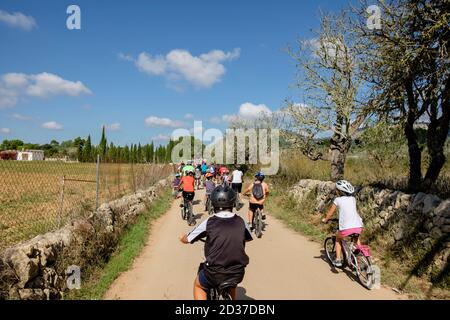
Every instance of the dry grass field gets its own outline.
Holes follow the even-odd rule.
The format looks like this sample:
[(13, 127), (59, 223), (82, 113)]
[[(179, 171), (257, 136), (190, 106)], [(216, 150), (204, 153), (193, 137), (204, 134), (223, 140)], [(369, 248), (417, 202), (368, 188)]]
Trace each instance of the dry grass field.
[[(10, 245), (56, 228), (72, 217), (84, 214), (95, 208), (96, 202), (96, 163), (77, 163), (42, 161), (32, 161), (28, 162), (16, 161), (0, 161), (0, 249)], [(158, 180), (166, 177), (172, 170), (171, 166), (165, 165), (141, 164), (101, 164), (99, 172), (99, 204), (108, 201), (150, 186)], [(61, 206), (62, 181), (65, 177), (63, 201)]]

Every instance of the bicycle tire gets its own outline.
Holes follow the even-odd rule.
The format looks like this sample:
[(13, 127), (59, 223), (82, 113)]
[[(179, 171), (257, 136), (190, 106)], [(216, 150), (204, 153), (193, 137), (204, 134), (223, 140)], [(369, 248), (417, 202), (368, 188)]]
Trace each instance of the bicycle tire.
[(329, 259), (330, 264), (334, 266), (334, 262), (336, 258), (336, 253), (335, 248), (336, 238), (333, 236), (325, 239), (324, 244), (324, 248), (328, 261)]
[(187, 221), (189, 226), (191, 226), (195, 224), (195, 222), (193, 218), (192, 204), (190, 202), (188, 206)]
[(214, 213), (214, 209), (212, 205), (211, 200), (209, 200), (208, 203), (208, 213), (209, 215), (213, 215)]
[(185, 209), (183, 206), (181, 209), (181, 216), (182, 220), (185, 220)]
[(374, 276), (371, 264), (371, 261), (369, 257), (365, 257), (362, 253), (357, 253), (356, 255), (352, 253), (352, 259), (354, 259), (354, 264), (358, 279), (363, 286), (370, 290), (372, 287), (374, 283)]
[(262, 234), (262, 222), (261, 213), (259, 209), (258, 208), (255, 212), (255, 233), (257, 237), (257, 238), (261, 238)]

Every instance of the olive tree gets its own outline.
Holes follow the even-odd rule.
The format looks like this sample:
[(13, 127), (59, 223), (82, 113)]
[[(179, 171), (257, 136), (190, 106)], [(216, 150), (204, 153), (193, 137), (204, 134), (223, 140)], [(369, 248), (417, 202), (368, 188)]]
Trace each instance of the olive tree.
[[(408, 146), (409, 162), (409, 186), (412, 191), (429, 190), (436, 181), (445, 162), (444, 147), (449, 133), (450, 111), (450, 4), (449, 0), (394, 0), (387, 2), (379, 0), (377, 4), (381, 9), (380, 24), (381, 28), (370, 30), (366, 27), (365, 3), (358, 13), (359, 19), (353, 24), (362, 48), (366, 53), (367, 58), (364, 70), (365, 79), (372, 84), (377, 109), (388, 115), (402, 125)], [(424, 176), (422, 172), (422, 151), (415, 128), (418, 121), (425, 121), (427, 125), (427, 150), (430, 161)]]
[[(370, 115), (372, 105), (367, 94), (369, 88), (359, 74), (364, 58), (364, 54), (357, 46), (358, 42), (354, 40), (354, 34), (349, 28), (349, 20), (346, 14), (335, 15), (322, 15), (320, 21), (320, 29), (315, 32), (315, 38), (308, 40), (298, 40), (294, 47), (290, 46), (287, 51), (296, 62), (297, 76), (296, 86), (302, 94), (303, 103), (288, 102), (278, 115), (278, 125), (282, 130), (283, 137), (294, 145), (305, 155), (313, 160), (329, 160), (331, 164), (331, 179), (336, 180), (343, 178), (345, 161), (355, 135), (363, 123)], [(330, 145), (327, 156), (319, 149), (316, 141), (330, 134)]]

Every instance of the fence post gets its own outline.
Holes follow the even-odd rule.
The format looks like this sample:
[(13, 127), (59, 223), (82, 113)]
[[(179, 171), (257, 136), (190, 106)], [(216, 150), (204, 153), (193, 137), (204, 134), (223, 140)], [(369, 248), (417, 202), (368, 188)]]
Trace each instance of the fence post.
[(100, 157), (98, 153), (97, 157), (96, 174), (96, 209), (98, 209), (99, 205), (99, 171)]
[(61, 186), (60, 203), (60, 207), (58, 221), (58, 228), (60, 228), (62, 223), (63, 209), (64, 194), (65, 184), (65, 175), (63, 175), (61, 181)]

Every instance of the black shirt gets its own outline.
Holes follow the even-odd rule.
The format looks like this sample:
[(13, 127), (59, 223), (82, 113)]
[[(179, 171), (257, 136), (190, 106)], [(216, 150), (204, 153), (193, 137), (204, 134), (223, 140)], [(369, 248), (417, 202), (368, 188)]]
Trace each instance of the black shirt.
[(245, 242), (252, 240), (251, 234), (242, 218), (231, 212), (224, 211), (215, 214), (204, 221), (188, 234), (188, 241), (192, 243), (206, 236), (205, 249), (206, 266), (211, 270), (221, 273), (233, 273), (244, 268), (249, 262), (249, 258), (245, 252)]

